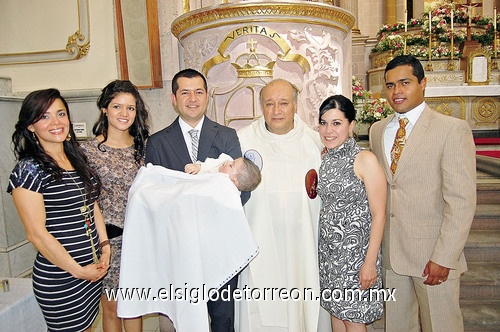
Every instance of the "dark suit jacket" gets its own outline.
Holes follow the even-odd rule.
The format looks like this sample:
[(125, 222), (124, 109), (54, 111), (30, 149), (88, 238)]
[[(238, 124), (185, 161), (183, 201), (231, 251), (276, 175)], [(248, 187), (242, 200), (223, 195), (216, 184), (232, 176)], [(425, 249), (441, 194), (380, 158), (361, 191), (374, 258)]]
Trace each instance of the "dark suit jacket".
[[(172, 124), (160, 131), (154, 134), (148, 139), (146, 151), (145, 162), (179, 171), (184, 171), (185, 164), (192, 163), (189, 151), (183, 137), (179, 122), (179, 116)], [(234, 159), (242, 156), (240, 144), (235, 130), (231, 128), (221, 125), (205, 117), (199, 138), (198, 155), (198, 160), (203, 162), (207, 158), (217, 158), (222, 153), (229, 155)]]

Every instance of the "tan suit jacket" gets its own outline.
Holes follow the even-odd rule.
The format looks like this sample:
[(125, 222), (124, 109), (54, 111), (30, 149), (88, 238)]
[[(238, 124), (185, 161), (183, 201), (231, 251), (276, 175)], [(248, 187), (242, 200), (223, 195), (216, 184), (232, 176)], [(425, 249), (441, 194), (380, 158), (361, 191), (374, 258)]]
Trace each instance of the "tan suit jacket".
[(399, 274), (420, 277), (426, 264), (430, 260), (440, 265), (451, 268), (449, 278), (458, 278), (467, 268), (463, 252), (475, 211), (476, 201), (476, 184), (475, 147), (470, 127), (465, 121), (438, 113), (427, 106), (417, 121), (408, 137), (397, 167), (396, 173), (392, 176), (384, 150), (384, 132), (393, 115), (373, 125), (370, 131), (370, 146), (384, 169), (388, 183), (386, 219), (382, 250), (384, 267), (388, 268)]

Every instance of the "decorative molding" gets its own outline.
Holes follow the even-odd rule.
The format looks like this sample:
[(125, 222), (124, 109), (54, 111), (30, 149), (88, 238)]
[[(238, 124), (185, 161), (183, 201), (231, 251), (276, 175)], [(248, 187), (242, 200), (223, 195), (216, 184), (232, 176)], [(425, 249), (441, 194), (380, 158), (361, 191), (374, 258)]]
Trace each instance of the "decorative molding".
[(472, 100), (473, 108), (473, 116), (472, 120), (477, 124), (496, 125), (497, 127), (500, 123), (500, 103), (498, 98), (490, 97), (478, 97)]
[(331, 95), (337, 94), (341, 94), (340, 84), (341, 80), (343, 54), (341, 50), (342, 47), (340, 42), (331, 32), (324, 29), (317, 31), (311, 26), (306, 25), (302, 30), (296, 29), (291, 29), (288, 37), (296, 49), (306, 49), (305, 58), (311, 63), (311, 67), (303, 81), (303, 90), (308, 92), (304, 107), (310, 110), (308, 116), (304, 120), (311, 128), (315, 128), (319, 122), (319, 112), (317, 111), (324, 99)]
[[(462, 97), (426, 97), (425, 99), (429, 106), (438, 112), (442, 114), (459, 118), (465, 120), (466, 118), (466, 99)], [(452, 106), (453, 104), (457, 105), (458, 103), (459, 109), (459, 113), (454, 112), (457, 108)]]
[(387, 52), (375, 53), (370, 53), (369, 57), (371, 61), (371, 67), (372, 69), (381, 68), (386, 66), (388, 62), (394, 58), (394, 55), (392, 51), (385, 51)]
[[(205, 38), (201, 38), (194, 43), (188, 43), (188, 50), (185, 54), (192, 52), (197, 59), (205, 57), (200, 54), (205, 47), (202, 45), (209, 45), (215, 55), (205, 62), (202, 67), (202, 71), (210, 78), (208, 71), (213, 67), (218, 73), (217, 68), (225, 62), (229, 62), (234, 69), (234, 83), (226, 86), (214, 85), (210, 92), (213, 102), (210, 108), (210, 118), (216, 121), (223, 120), (224, 124), (228, 126), (235, 122), (254, 120), (262, 115), (259, 108), (258, 101), (259, 92), (266, 82), (274, 77), (273, 68), (279, 60), (297, 63), (294, 69), (289, 71), (290, 75), (296, 74), (303, 79), (297, 85), (298, 91), (306, 91), (299, 95), (299, 112), (305, 113), (303, 118), (309, 126), (313, 128), (317, 126), (319, 114), (317, 110), (322, 102), (327, 96), (340, 93), (341, 69), (342, 57), (341, 44), (336, 35), (329, 29), (318, 29), (311, 25), (301, 25), (288, 27), (289, 33), (281, 34), (276, 30), (257, 24), (251, 26), (245, 26), (234, 29), (222, 37), (222, 41), (217, 48)], [(241, 99), (245, 99), (245, 109), (235, 106)], [(263, 38), (269, 39), (263, 43)], [(231, 81), (225, 80), (226, 84)]]
[(460, 71), (448, 72), (436, 72), (432, 71), (430, 72), (426, 72), (427, 82), (428, 86), (448, 85), (453, 84), (458, 85), (462, 83), (464, 79), (464, 73)]
[[(225, 54), (228, 48), (237, 38), (255, 35), (264, 37), (271, 40), (279, 47), (281, 52), (275, 56), (282, 61), (288, 61), (295, 62), (300, 65), (304, 73), (311, 68), (307, 59), (300, 54), (290, 52), (291, 48), (287, 41), (277, 31), (265, 26), (256, 24), (237, 28), (229, 32), (218, 47), (218, 53), (203, 64), (202, 69), (203, 73), (207, 75), (209, 70), (214, 66), (226, 61), (230, 60), (230, 56)], [(259, 77), (264, 76), (269, 77), (273, 77), (273, 67), (276, 61), (270, 61), (272, 55), (260, 54), (260, 57), (268, 60), (266, 64), (262, 64), (258, 61), (251, 64), (247, 62), (244, 66), (237, 63), (240, 57), (247, 55), (247, 60), (251, 57), (258, 57), (253, 44), (248, 53), (239, 54), (236, 59), (232, 64), (236, 69), (238, 73), (238, 77)], [(252, 38), (245, 43), (258, 44)]]
[(206, 56), (212, 54), (217, 47), (218, 38), (214, 35), (213, 37), (196, 39), (191, 42), (187, 43), (183, 45), (184, 49), (184, 61), (186, 68), (202, 68), (202, 60)]
[(11, 53), (0, 54), (0, 65), (24, 64), (33, 63), (53, 62), (60, 61), (77, 60), (87, 55), (90, 47), (90, 35), (89, 0), (76, 0), (78, 9), (78, 30), (72, 35), (68, 37), (65, 47), (62, 49), (33, 52)]
[(348, 12), (338, 7), (320, 3), (304, 2), (294, 2), (290, 1), (284, 2), (277, 1), (273, 2), (265, 2), (249, 1), (242, 3), (236, 3), (199, 9), (182, 15), (173, 22), (171, 28), (172, 34), (181, 41), (188, 36), (197, 31), (223, 26), (230, 24), (249, 24), (249, 17), (258, 18), (259, 23), (269, 22), (276, 23), (280, 22), (291, 23), (304, 23), (317, 24), (338, 29), (346, 34), (354, 26), (355, 20), (354, 16)]

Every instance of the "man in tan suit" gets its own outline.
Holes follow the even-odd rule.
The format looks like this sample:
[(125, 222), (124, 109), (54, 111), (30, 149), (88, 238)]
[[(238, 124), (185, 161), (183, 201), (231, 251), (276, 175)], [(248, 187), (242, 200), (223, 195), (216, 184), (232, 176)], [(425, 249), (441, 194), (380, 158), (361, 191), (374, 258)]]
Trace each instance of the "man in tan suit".
[[(463, 321), (459, 305), (459, 277), (467, 268), (463, 251), (475, 211), (476, 191), (475, 146), (470, 128), (465, 121), (438, 113), (425, 104), (424, 95), (426, 80), (422, 66), (414, 56), (403, 55), (395, 58), (386, 65), (385, 78), (388, 101), (397, 113), (373, 125), (370, 132), (370, 146), (384, 168), (388, 182), (387, 217), (382, 248), (385, 288), (395, 288), (395, 301), (386, 302), (386, 331), (424, 331), (463, 331)], [(396, 135), (400, 139), (398, 148), (393, 147)]]

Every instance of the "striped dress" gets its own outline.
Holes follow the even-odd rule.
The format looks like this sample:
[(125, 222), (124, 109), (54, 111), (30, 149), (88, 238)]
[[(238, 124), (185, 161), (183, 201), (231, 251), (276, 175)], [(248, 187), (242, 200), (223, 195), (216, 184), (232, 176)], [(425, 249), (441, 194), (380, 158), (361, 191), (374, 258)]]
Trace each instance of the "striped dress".
[[(80, 210), (84, 203), (84, 186), (76, 171), (69, 171), (63, 172), (62, 181), (51, 181), (49, 174), (45, 173), (37, 162), (30, 158), (20, 160), (10, 175), (8, 190), (9, 194), (14, 188), (21, 187), (42, 194), (46, 210), (46, 228), (64, 247), (73, 258), (82, 266), (91, 264), (93, 260), (90, 238), (86, 234), (84, 227), (84, 217)], [(33, 287), (35, 296), (44, 316), (49, 331), (82, 331), (90, 327), (98, 314), (101, 291), (102, 281), (94, 282), (75, 278), (69, 273), (49, 262), (42, 254), (38, 252), (33, 266)], [(99, 255), (98, 246), (99, 240), (93, 218), (91, 218), (91, 233), (96, 251)], [(87, 203), (93, 217), (93, 201)]]

